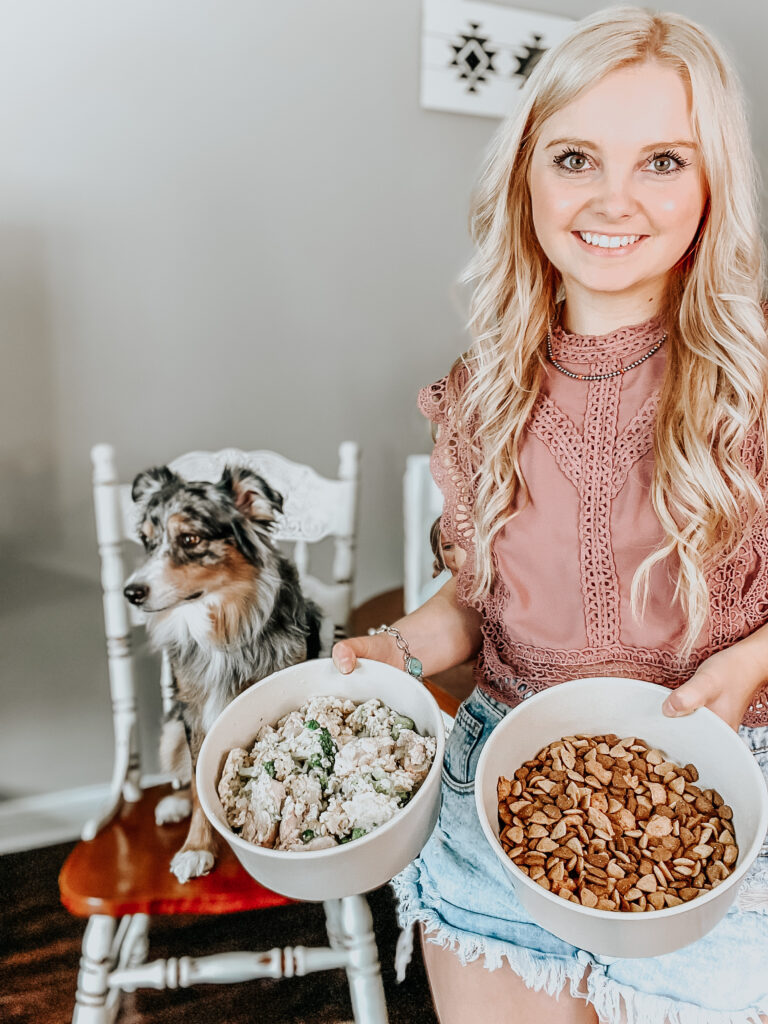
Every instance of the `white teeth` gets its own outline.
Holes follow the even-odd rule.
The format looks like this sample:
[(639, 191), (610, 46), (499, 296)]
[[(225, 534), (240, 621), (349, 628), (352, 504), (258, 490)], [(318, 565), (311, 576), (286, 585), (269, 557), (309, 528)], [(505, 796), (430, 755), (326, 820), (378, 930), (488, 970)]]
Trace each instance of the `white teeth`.
[(632, 244), (642, 237), (637, 235), (623, 236), (612, 236), (593, 234), (589, 232), (579, 232), (581, 238), (588, 244), (603, 248), (612, 248), (625, 247)]

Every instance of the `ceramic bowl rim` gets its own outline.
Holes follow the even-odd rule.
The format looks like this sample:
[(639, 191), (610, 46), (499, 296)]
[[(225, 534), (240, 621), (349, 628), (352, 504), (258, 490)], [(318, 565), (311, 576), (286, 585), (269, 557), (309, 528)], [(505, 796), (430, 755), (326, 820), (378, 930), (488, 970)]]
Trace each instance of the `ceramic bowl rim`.
[[(202, 807), (209, 821), (226, 840), (244, 851), (276, 861), (293, 861), (299, 855), (300, 863), (322, 860), (359, 850), (370, 841), (387, 834), (401, 824), (414, 806), (420, 806), (428, 796), (427, 784), (435, 772), (440, 773), (442, 764), (445, 742), (445, 728), (441, 710), (434, 697), (425, 686), (414, 678), (388, 664), (360, 658), (359, 662), (388, 670), (410, 679), (415, 687), (421, 687), (430, 709), (439, 725), (436, 736), (437, 746), (435, 756), (427, 774), (412, 799), (391, 819), (352, 843), (319, 850), (277, 850), (267, 847), (263, 847), (244, 839), (219, 820), (207, 805), (203, 788), (198, 787)], [(245, 698), (254, 699), (253, 692), (262, 684), (291, 671), (298, 671), (298, 664), (278, 671), (254, 684), (232, 701), (217, 718), (206, 734), (198, 759), (198, 772), (203, 764), (203, 752), (213, 744), (208, 742), (218, 723), (234, 707)], [(323, 658), (300, 664), (305, 667), (331, 661)], [(214, 787), (218, 801), (217, 780)], [(223, 810), (219, 799), (219, 811)]]

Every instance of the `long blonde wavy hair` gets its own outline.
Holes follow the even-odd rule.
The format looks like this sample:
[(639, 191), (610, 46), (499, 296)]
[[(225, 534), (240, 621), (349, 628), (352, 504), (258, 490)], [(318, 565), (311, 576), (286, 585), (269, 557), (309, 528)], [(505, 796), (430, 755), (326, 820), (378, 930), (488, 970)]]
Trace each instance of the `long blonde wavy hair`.
[(739, 83), (718, 45), (700, 27), (681, 16), (625, 7), (602, 10), (579, 23), (571, 35), (542, 58), (522, 93), (519, 108), (496, 134), (473, 198), (470, 225), (476, 251), (461, 280), (473, 286), (468, 326), (474, 342), (452, 371), (468, 366), (468, 382), (456, 402), (456, 424), (460, 437), (469, 445), (475, 470), (474, 530), (475, 568), (472, 598), (481, 599), (493, 586), (492, 541), (528, 500), (528, 489), (520, 465), (520, 449), (543, 376), (543, 340), (556, 305), (561, 280), (536, 241), (527, 182), (532, 152), (546, 119), (613, 70), (651, 60), (675, 69), (691, 91), (693, 132), (700, 149), (708, 196), (702, 221), (686, 255), (671, 272), (664, 304), (668, 327), (667, 364), (655, 429), (651, 502), (665, 533), (664, 542), (639, 565), (632, 583), (632, 610), (639, 618), (645, 610), (652, 566), (673, 554), (680, 563), (675, 592), (689, 624), (678, 654), (689, 656), (708, 615), (707, 568), (735, 551), (744, 532), (744, 512), (762, 504), (761, 485), (742, 460), (743, 443), (753, 428), (768, 440), (768, 343), (760, 303), (763, 280), (763, 256), (757, 211), (757, 177)]

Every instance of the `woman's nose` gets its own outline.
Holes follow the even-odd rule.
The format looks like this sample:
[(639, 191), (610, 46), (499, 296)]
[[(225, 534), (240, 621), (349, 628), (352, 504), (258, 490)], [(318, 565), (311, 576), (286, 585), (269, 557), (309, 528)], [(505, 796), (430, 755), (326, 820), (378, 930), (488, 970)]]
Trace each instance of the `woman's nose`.
[(591, 205), (592, 211), (604, 221), (608, 223), (617, 222), (634, 216), (637, 211), (639, 205), (633, 190), (631, 181), (626, 175), (618, 174), (604, 174), (599, 181)]

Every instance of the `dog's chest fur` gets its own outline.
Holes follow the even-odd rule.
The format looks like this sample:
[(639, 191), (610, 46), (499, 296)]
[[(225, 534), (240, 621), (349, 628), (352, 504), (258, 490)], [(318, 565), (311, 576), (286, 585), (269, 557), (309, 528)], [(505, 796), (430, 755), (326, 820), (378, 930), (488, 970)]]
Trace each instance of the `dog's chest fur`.
[(164, 615), (154, 616), (148, 625), (153, 644), (166, 649), (171, 663), (177, 699), (196, 715), (205, 732), (230, 701), (252, 683), (278, 670), (316, 655), (311, 637), (316, 636), (319, 614), (316, 607), (302, 598), (295, 577), (295, 569), (287, 560), (279, 559), (274, 573), (263, 568), (259, 576), (259, 598), (239, 617), (237, 634), (224, 643), (215, 623), (222, 610), (217, 596), (176, 607)]

